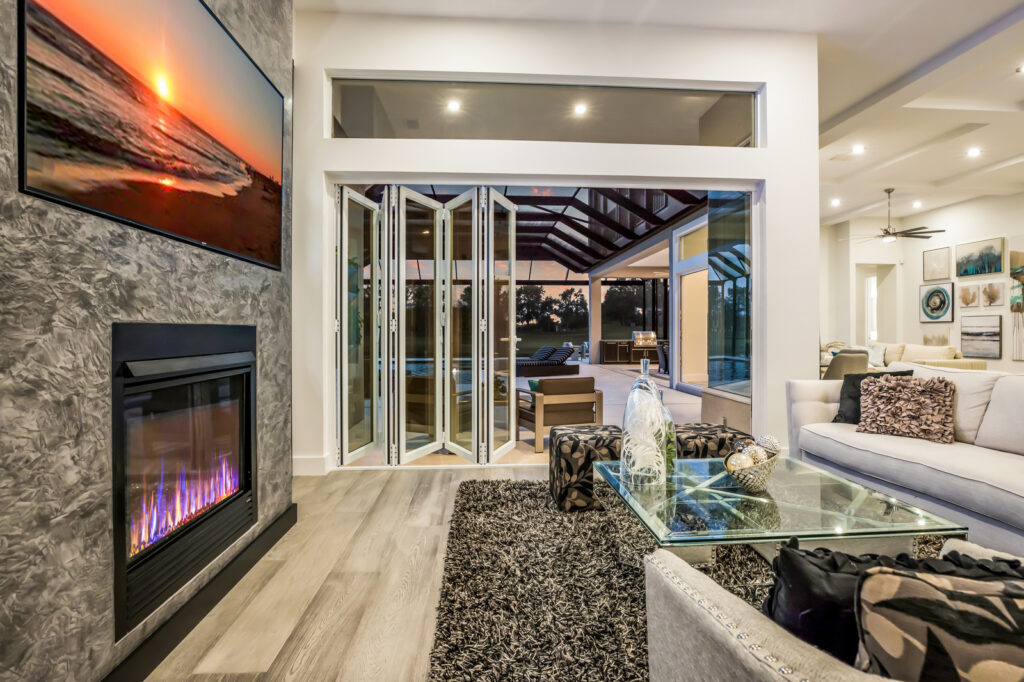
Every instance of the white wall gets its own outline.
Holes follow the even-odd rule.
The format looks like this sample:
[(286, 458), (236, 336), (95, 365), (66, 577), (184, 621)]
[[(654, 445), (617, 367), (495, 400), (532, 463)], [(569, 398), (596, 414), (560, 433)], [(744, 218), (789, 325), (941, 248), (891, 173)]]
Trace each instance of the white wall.
[[(963, 315), (1000, 314), (1003, 318), (1003, 356), (1001, 360), (988, 360), (988, 368), (996, 370), (1015, 373), (1024, 373), (1024, 361), (1013, 361), (1010, 348), (1012, 327), (1009, 310), (1009, 250), (1024, 251), (1024, 193), (1007, 196), (993, 196), (976, 199), (905, 218), (903, 224), (907, 227), (923, 225), (945, 229), (946, 233), (934, 235), (931, 240), (902, 240), (906, 286), (904, 290), (904, 325), (906, 342), (922, 343), (924, 333), (933, 333), (938, 329), (948, 329), (951, 344), (960, 347), (960, 321)], [(944, 325), (919, 322), (918, 307), (919, 286), (922, 282), (922, 251), (947, 246), (951, 246), (955, 260), (955, 245), (994, 237), (1005, 237), (1003, 275), (957, 278), (951, 261), (952, 280), (957, 288), (962, 284), (984, 284), (997, 281), (1004, 282), (1007, 290), (1006, 306), (996, 307), (955, 308), (953, 324)]]
[[(889, 245), (877, 238), (863, 243), (856, 235), (876, 233), (885, 223), (885, 219), (860, 219), (821, 228), (822, 253), (829, 253), (828, 270), (822, 277), (822, 298), (828, 308), (823, 327), (823, 342), (837, 340), (857, 343), (858, 283), (851, 284), (859, 264), (894, 264), (895, 286), (886, 283), (886, 290), (898, 293), (886, 296), (879, 290), (879, 324), (896, 330), (894, 338), (881, 332), (880, 341), (923, 343), (925, 334), (948, 333), (950, 344), (960, 347), (960, 320), (962, 315), (999, 314), (1003, 316), (1003, 359), (987, 361), (990, 369), (1024, 374), (1024, 362), (1011, 360), (1010, 343), (1012, 329), (1008, 304), (1010, 280), (1008, 274), (1010, 250), (1024, 251), (1024, 194), (985, 197), (895, 220), (893, 224), (899, 229), (923, 225), (947, 230), (927, 240), (902, 239)], [(993, 281), (1004, 281), (1007, 291), (1007, 305), (999, 307), (961, 309), (957, 303), (952, 324), (920, 323), (919, 318), (919, 287), (923, 284), (922, 255), (924, 251), (947, 246), (951, 248), (951, 279), (958, 289), (960, 284), (983, 284)], [(1003, 275), (956, 278), (954, 262), (956, 245), (994, 237), (1006, 237), (1004, 271)]]
[[(822, 315), (827, 322), (822, 329), (822, 343), (841, 341), (849, 343), (863, 343), (858, 330), (863, 328), (863, 282), (858, 276), (858, 266), (896, 265), (891, 273), (887, 271), (886, 291), (902, 290), (904, 277), (902, 265), (903, 257), (899, 243), (887, 244), (876, 238), (886, 221), (882, 219), (860, 218), (821, 228), (821, 240), (828, 246), (821, 249), (828, 252), (828, 272), (821, 277), (821, 297), (826, 303), (828, 310)], [(893, 298), (884, 314), (880, 301), (879, 320), (881, 326), (883, 318), (888, 322), (886, 332), (899, 337), (904, 333), (903, 299)], [(894, 226), (899, 227), (899, 221), (893, 220)], [(880, 338), (885, 342), (892, 339)]]
[[(701, 31), (667, 27), (408, 18), (299, 12), (295, 23), (294, 344), (294, 448), (297, 473), (319, 473), (333, 462), (333, 396), (332, 259), (335, 220), (331, 189), (333, 182), (444, 181), (734, 188), (752, 190), (765, 201), (755, 231), (754, 429), (785, 437), (784, 381), (791, 377), (815, 377), (819, 303), (811, 296), (793, 296), (793, 292), (812, 291), (818, 281), (817, 57), (815, 36), (783, 33)], [(328, 82), (330, 75), (435, 78), (715, 88), (724, 85), (763, 90), (762, 144), (757, 149), (542, 142), (361, 139), (328, 139), (330, 103)]]

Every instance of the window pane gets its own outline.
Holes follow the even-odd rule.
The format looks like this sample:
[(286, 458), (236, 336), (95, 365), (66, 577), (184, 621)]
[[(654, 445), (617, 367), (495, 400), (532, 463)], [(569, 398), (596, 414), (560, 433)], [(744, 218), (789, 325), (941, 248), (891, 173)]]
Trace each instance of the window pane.
[(755, 94), (747, 92), (594, 86), (346, 79), (333, 80), (333, 136), (337, 138), (380, 138), (526, 140), (741, 147), (754, 146)]
[(708, 359), (709, 386), (746, 396), (750, 395), (751, 324), (750, 313), (751, 254), (750, 241), (750, 194), (741, 192), (709, 192), (708, 247)]

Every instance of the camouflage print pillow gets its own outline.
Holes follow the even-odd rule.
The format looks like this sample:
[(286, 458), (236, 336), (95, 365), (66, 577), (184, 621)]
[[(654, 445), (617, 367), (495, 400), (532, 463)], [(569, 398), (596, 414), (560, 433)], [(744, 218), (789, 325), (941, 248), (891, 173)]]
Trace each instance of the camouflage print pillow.
[(856, 607), (861, 650), (857, 663), (861, 669), (898, 680), (938, 682), (1024, 680), (1024, 579), (1007, 578), (984, 580), (879, 567), (868, 570), (859, 581)]
[(910, 376), (887, 376), (865, 378), (861, 384), (861, 416), (857, 431), (861, 432), (910, 437), (943, 443), (954, 443), (954, 401), (955, 384), (944, 378), (921, 379)]

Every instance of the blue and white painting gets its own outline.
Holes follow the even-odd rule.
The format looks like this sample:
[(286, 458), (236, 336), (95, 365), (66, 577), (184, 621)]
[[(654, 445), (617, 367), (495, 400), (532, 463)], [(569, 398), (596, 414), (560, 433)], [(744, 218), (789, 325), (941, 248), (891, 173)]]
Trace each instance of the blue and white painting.
[(958, 277), (998, 274), (1003, 272), (1003, 237), (956, 245), (956, 269)]

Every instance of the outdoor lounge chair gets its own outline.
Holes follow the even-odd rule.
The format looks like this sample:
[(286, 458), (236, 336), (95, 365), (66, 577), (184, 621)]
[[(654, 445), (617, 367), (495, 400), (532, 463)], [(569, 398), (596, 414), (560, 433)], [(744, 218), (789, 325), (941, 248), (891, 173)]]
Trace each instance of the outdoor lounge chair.
[(519, 425), (526, 428), (532, 428), (534, 432), (535, 452), (542, 452), (544, 438), (553, 426), (584, 424), (601, 424), (603, 420), (603, 396), (601, 390), (595, 390), (594, 377), (571, 377), (573, 378), (540, 379), (537, 391), (516, 390), (519, 398), (518, 417)]
[(555, 348), (545, 359), (523, 359), (517, 360), (517, 376), (524, 377), (579, 375), (579, 364), (566, 364), (567, 360), (571, 357), (574, 351), (572, 347)]

